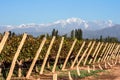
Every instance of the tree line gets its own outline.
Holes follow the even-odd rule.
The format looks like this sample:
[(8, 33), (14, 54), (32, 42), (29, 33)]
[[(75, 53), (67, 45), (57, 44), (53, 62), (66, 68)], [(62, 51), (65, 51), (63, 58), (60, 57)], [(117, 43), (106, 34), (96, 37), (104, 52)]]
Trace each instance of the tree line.
[[(77, 38), (79, 40), (83, 40), (83, 32), (81, 29), (75, 29), (71, 31), (70, 32), (70, 33), (62, 35), (60, 35), (58, 30), (54, 29), (53, 29), (51, 33), (52, 34), (45, 33), (47, 34), (43, 34), (39, 36), (37, 36), (42, 38), (45, 37), (50, 38), (54, 36), (56, 36), (56, 38), (63, 36), (63, 37), (73, 39)], [(111, 36), (105, 37), (103, 38), (102, 34), (99, 38), (95, 39), (84, 39), (85, 40), (94, 40), (104, 42), (119, 42), (118, 38), (114, 37), (109, 37)], [(9, 37), (16, 36), (18, 35), (14, 32), (9, 31), (10, 34)], [(0, 40), (2, 37), (1, 38), (2, 34), (0, 33)], [(31, 36), (33, 36), (32, 34)]]

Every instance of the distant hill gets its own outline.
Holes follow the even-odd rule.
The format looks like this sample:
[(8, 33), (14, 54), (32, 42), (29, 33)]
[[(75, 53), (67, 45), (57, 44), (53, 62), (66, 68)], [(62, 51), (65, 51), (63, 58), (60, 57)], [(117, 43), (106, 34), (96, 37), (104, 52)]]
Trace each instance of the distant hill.
[(83, 33), (84, 38), (98, 38), (102, 35), (104, 37), (109, 37), (107, 36), (114, 37), (115, 37), (119, 39), (120, 41), (120, 25), (113, 25), (115, 26), (105, 28), (103, 29), (98, 30), (94, 31), (92, 31), (84, 30)]

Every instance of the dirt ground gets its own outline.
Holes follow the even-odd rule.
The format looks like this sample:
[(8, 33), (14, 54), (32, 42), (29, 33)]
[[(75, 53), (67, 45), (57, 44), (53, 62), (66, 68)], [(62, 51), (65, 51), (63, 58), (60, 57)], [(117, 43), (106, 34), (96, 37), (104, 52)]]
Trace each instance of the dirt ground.
[[(107, 69), (105, 71), (98, 73), (96, 75), (90, 76), (81, 79), (78, 79), (78, 78), (77, 79), (73, 79), (73, 80), (120, 80), (120, 64), (118, 64), (112, 67), (112, 68)], [(42, 79), (37, 78), (37, 79), (34, 79), (34, 80), (52, 80), (52, 76), (45, 76), (45, 75), (38, 76), (41, 77)], [(58, 80), (69, 80), (68, 76), (65, 77), (62, 77), (62, 78), (58, 78)], [(33, 79), (31, 78), (33, 80)], [(43, 77), (43, 78), (42, 77)], [(48, 78), (48, 79), (47, 79)]]
[(120, 64), (117, 65), (116, 64), (113, 68), (109, 69), (104, 72), (99, 73), (98, 75), (86, 77), (86, 78), (80, 80), (120, 80)]

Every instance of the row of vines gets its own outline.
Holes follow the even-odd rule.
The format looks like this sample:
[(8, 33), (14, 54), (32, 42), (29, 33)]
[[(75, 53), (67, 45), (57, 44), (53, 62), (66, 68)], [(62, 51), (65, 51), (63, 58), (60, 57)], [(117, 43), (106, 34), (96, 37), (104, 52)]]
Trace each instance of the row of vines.
[[(19, 67), (29, 68), (23, 72), (25, 72), (29, 69), (30, 65), (32, 62), (38, 49), (39, 48), (41, 43), (43, 39), (43, 36), (38, 37), (34, 37), (31, 35), (27, 35), (27, 37), (24, 44), (23, 45), (23, 46), (17, 59), (18, 64), (19, 64), (21, 60), (22, 62), (22, 66), (20, 65), (17, 67), (21, 68)], [(85, 57), (89, 54), (86, 54), (87, 53), (91, 54), (88, 56), (86, 64), (89, 64), (90, 59), (94, 59), (93, 58), (92, 54), (93, 55), (95, 51), (97, 46), (100, 44), (101, 44), (101, 47), (99, 53), (97, 57), (97, 59), (101, 57), (102, 57), (100, 53), (102, 53), (103, 48), (104, 50), (105, 44), (108, 42), (102, 42), (90, 40), (77, 40), (77, 42), (76, 42), (74, 47), (73, 48), (72, 53), (71, 51), (70, 56), (66, 65), (66, 68), (69, 68), (72, 63), (73, 62), (81, 47), (84, 42), (85, 42), (85, 44), (78, 58), (79, 60), (83, 55), (85, 51), (86, 53), (85, 52)], [(9, 36), (6, 42), (0, 55), (0, 63), (2, 63), (5, 67), (5, 68), (9, 69), (12, 61), (14, 57), (18, 47), (20, 44), (21, 40), (23, 36), (24, 35), (9, 35)], [(66, 38), (65, 38), (63, 42), (62, 48), (60, 54), (57, 67), (62, 68), (61, 66), (65, 66), (60, 64), (63, 64), (65, 61), (66, 57), (67, 57), (70, 50), (71, 50), (71, 46), (72, 46), (75, 40), (76, 39)], [(50, 68), (50, 67), (52, 67), (53, 67), (56, 57), (56, 56), (58, 52), (59, 46), (61, 42), (62, 38), (62, 36), (60, 37), (61, 36), (57, 37), (56, 37), (52, 47), (50, 51), (49, 57), (48, 57), (47, 61), (48, 67), (50, 64), (50, 66), (49, 68), (50, 70), (53, 68)], [(53, 37), (51, 36), (52, 37), (48, 37), (37, 60), (37, 62), (36, 66), (40, 66), (39, 69), (41, 66), (48, 50), (48, 48), (50, 45), (51, 41)], [(0, 41), (2, 40), (4, 35), (0, 35)], [(83, 65), (84, 60), (82, 58), (81, 60), (83, 60), (80, 64), (81, 65)], [(113, 51), (115, 48), (116, 47), (113, 47)], [(25, 67), (25, 63), (26, 65), (28, 67)], [(116, 42), (115, 45), (118, 45)], [(110, 45), (114, 45), (112, 44), (114, 43), (110, 44)], [(19, 69), (17, 68), (15, 67), (15, 69)], [(88, 51), (91, 50), (90, 52)], [(92, 47), (94, 48), (91, 48)], [(35, 67), (34, 68), (35, 70)]]

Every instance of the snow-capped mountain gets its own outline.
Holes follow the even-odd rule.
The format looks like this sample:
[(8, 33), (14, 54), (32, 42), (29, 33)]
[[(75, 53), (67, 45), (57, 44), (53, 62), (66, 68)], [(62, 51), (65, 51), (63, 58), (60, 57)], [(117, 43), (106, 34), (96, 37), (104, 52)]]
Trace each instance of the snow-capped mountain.
[(78, 18), (68, 18), (70, 19), (63, 20), (59, 20), (51, 23), (43, 24), (33, 24), (35, 23), (29, 24), (24, 24), (17, 26), (9, 26), (11, 25), (5, 26), (0, 26), (0, 32), (9, 31), (13, 31), (18, 33), (29, 32), (46, 32), (44, 33), (48, 32), (51, 32), (53, 28), (58, 29), (60, 33), (67, 33), (74, 29), (82, 28), (80, 29), (85, 30), (97, 30), (102, 29), (108, 27), (110, 27), (114, 25), (111, 20), (105, 21), (88, 21)]
[[(116, 30), (116, 26), (111, 20), (105, 21), (88, 21), (78, 18), (68, 18), (70, 19), (63, 20), (59, 20), (51, 23), (43, 24), (33, 24), (35, 23), (29, 24), (22, 24), (18, 26), (6, 25), (8, 26), (3, 25), (5, 26), (0, 26), (0, 32), (9, 31), (11, 31), (17, 33), (22, 33), (26, 32), (35, 36), (37, 36), (41, 34), (50, 33), (52, 33), (50, 32), (54, 29), (57, 29), (58, 30), (60, 35), (65, 34), (70, 34), (71, 30), (75, 29), (79, 29), (78, 28), (83, 30), (83, 37), (86, 38), (97, 38), (101, 35), (103, 35), (105, 37), (109, 35), (109, 36), (116, 37), (117, 35), (117, 38), (120, 34), (117, 34), (120, 32), (118, 32), (120, 29), (120, 25), (117, 25), (117, 29)], [(114, 36), (113, 34), (114, 32)], [(120, 37), (119, 38), (120, 40)]]

